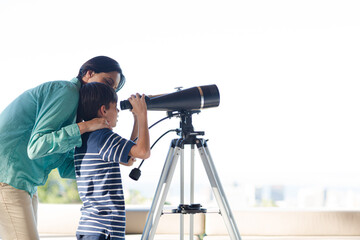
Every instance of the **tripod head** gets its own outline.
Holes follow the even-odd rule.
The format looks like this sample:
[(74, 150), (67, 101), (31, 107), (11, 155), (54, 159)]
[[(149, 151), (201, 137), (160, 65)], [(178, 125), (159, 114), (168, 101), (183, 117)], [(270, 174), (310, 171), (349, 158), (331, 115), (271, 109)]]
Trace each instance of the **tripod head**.
[(180, 124), (180, 128), (178, 132), (178, 135), (182, 137), (184, 143), (187, 144), (191, 144), (195, 143), (195, 140), (197, 136), (206, 134), (202, 131), (194, 131), (194, 128), (192, 122), (192, 115), (195, 113), (199, 114), (200, 112), (200, 110), (196, 110), (194, 111), (182, 111), (180, 114), (181, 121)]
[[(152, 127), (161, 121), (165, 119), (170, 118), (174, 116), (179, 116), (181, 120), (180, 123), (180, 129), (170, 130), (166, 132), (166, 133), (159, 137), (151, 147), (151, 150), (155, 144), (166, 134), (172, 131), (176, 131), (177, 135), (181, 137), (181, 143), (184, 144), (195, 144), (196, 138), (196, 137), (200, 135), (204, 135), (204, 131), (194, 131), (194, 128), (192, 122), (192, 115), (195, 113), (200, 113), (200, 110), (194, 110), (190, 111), (185, 110), (181, 111), (171, 111), (167, 112), (168, 117), (167, 117), (152, 125), (150, 128)], [(145, 160), (142, 160), (142, 161), (138, 168), (135, 168), (130, 172), (129, 177), (134, 180), (136, 181), (140, 178), (141, 174), (141, 172), (140, 168)]]

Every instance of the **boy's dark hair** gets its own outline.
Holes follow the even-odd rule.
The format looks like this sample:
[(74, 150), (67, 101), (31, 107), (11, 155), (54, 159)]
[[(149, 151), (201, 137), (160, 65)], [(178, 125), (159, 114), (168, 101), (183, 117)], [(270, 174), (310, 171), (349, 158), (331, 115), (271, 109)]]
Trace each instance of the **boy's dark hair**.
[(93, 83), (88, 83), (82, 86), (79, 93), (79, 101), (77, 113), (77, 122), (86, 121), (90, 120), (98, 116), (98, 111), (102, 105), (105, 105), (106, 109), (110, 108), (110, 103), (117, 103), (118, 99), (117, 95), (114, 89), (109, 86), (105, 84), (96, 82), (91, 82)]
[(106, 73), (115, 71), (119, 73), (120, 73), (120, 81), (118, 86), (117, 87), (116, 91), (120, 90), (123, 86), (125, 83), (125, 78), (120, 67), (119, 63), (115, 60), (109, 57), (105, 56), (98, 56), (89, 60), (82, 65), (79, 71), (77, 78), (78, 78), (83, 84), (82, 79), (86, 74), (88, 70), (91, 70), (97, 73), (105, 72)]

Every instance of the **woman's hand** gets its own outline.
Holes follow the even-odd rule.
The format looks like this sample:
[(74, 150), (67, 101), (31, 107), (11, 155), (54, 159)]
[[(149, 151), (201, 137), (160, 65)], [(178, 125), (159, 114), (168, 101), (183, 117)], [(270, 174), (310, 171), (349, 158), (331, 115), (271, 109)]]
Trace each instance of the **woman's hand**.
[(81, 134), (88, 132), (90, 132), (101, 129), (106, 128), (112, 129), (111, 128), (109, 124), (105, 118), (95, 118), (91, 120), (78, 123), (79, 129)]

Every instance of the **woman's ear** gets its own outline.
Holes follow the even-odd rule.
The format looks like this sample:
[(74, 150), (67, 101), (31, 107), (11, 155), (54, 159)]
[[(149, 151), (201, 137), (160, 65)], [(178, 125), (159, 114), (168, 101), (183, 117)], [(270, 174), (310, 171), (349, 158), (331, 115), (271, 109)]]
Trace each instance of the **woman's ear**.
[(88, 70), (84, 76), (83, 76), (82, 80), (86, 83), (88, 83), (89, 79), (95, 74), (95, 72), (91, 70)]
[(106, 113), (106, 109), (105, 105), (102, 105), (98, 111), (98, 117), (105, 117)]

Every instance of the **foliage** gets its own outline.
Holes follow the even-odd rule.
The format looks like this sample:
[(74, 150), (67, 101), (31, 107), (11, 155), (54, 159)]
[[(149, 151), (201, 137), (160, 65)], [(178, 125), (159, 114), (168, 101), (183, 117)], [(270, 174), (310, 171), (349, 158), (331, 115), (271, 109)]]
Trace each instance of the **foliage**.
[(142, 196), (142, 195), (140, 191), (132, 189), (131, 188), (128, 192), (127, 196), (125, 200), (125, 204), (128, 204), (137, 205), (146, 203), (149, 200)]
[(276, 202), (270, 199), (263, 199), (260, 203), (255, 205), (255, 207), (278, 207), (276, 203), (274, 203)]
[(81, 203), (81, 201), (78, 194), (76, 180), (70, 179), (65, 179), (61, 178), (57, 170), (54, 169), (49, 175), (48, 179), (45, 185), (38, 188), (39, 201), (42, 203)]
[[(79, 197), (77, 187), (76, 180), (69, 179), (65, 179), (61, 178), (57, 170), (54, 169), (49, 175), (47, 182), (44, 186), (38, 187), (38, 191), (39, 201), (42, 203), (56, 203), (60, 204), (71, 203), (82, 203)], [(150, 200), (141, 195), (140, 191), (136, 190), (130, 189), (126, 195), (125, 204), (143, 204)]]

